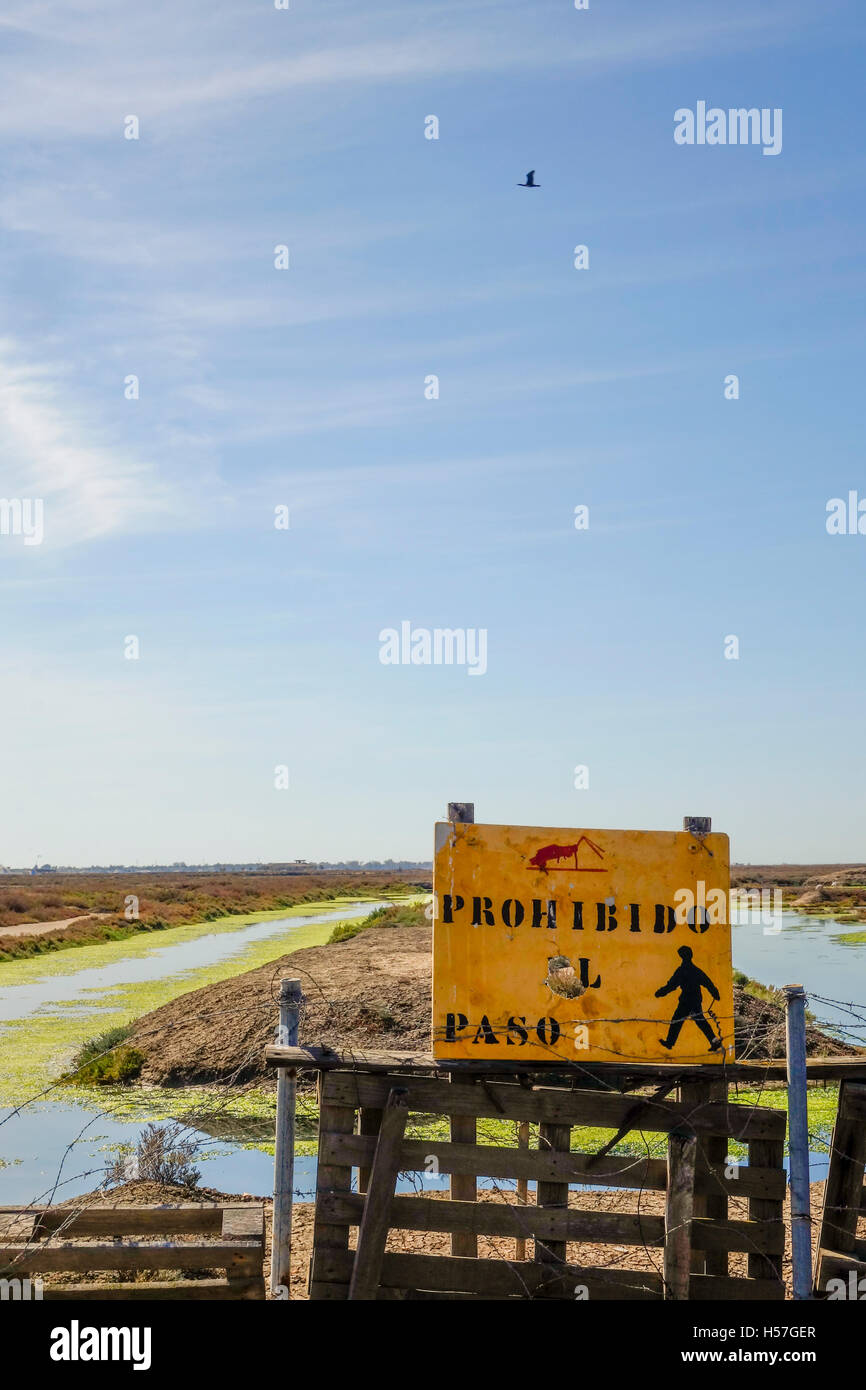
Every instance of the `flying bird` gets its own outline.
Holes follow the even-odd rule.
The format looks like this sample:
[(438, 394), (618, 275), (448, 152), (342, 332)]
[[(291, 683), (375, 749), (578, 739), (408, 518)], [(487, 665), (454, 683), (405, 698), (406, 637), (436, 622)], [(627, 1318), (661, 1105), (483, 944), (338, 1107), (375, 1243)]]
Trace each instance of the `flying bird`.
[(518, 184), (517, 186), (533, 188), (540, 187), (540, 185), (536, 184), (534, 178), (535, 170), (532, 170), (527, 173), (525, 183)]

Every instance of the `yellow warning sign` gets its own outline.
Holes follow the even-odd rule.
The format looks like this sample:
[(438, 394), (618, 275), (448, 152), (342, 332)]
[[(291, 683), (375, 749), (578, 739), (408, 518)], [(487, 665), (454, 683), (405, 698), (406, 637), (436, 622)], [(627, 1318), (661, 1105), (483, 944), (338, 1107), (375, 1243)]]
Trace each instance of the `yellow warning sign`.
[(434, 881), (433, 1049), (440, 1058), (632, 1062), (668, 1060), (717, 1064), (734, 1057), (728, 836), (714, 833), (583, 830), (445, 823), (436, 825)]

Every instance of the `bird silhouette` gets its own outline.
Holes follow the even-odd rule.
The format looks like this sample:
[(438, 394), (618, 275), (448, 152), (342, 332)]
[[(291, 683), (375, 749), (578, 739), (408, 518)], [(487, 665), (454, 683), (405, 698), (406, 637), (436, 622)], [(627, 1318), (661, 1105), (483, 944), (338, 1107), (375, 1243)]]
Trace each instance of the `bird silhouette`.
[(525, 183), (519, 183), (517, 186), (533, 188), (541, 187), (537, 183), (536, 185), (534, 178), (535, 170), (530, 170), (527, 174)]

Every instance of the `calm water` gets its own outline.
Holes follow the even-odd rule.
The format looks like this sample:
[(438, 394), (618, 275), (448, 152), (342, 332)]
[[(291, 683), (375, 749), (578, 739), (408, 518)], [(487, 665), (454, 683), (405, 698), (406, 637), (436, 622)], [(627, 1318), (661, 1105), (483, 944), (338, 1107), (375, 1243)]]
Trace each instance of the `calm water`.
[(100, 1009), (113, 988), (167, 978), (180, 979), (200, 968), (230, 959), (245, 950), (250, 944), (289, 933), (304, 926), (335, 920), (348, 920), (368, 915), (379, 904), (372, 901), (306, 916), (274, 919), (199, 937), (194, 940), (158, 948), (141, 957), (121, 958), (108, 965), (89, 968), (64, 976), (50, 976), (30, 984), (4, 984), (0, 998), (0, 1022), (18, 1020), (39, 1011), (51, 1011), (53, 1005), (62, 1004), (64, 1017), (69, 1017), (70, 1006), (80, 1014)]
[[(0, 1202), (15, 1204), (61, 1200), (92, 1190), (102, 1182), (117, 1145), (134, 1143), (148, 1115), (138, 1119), (119, 1118), (93, 1107), (53, 1098), (31, 1104), (19, 1111), (0, 1107)], [(368, 901), (289, 918), (279, 918), (203, 935), (192, 941), (157, 948), (140, 957), (122, 958), (106, 965), (20, 985), (4, 983), (0, 1003), (0, 1026), (35, 1015), (93, 1015), (93, 1034), (103, 1029), (102, 1010), (109, 1004), (112, 991), (132, 983), (190, 976), (190, 989), (195, 987), (193, 976), (197, 968), (233, 958), (254, 942), (288, 935), (308, 925), (367, 916), (379, 903)], [(202, 1183), (232, 1192), (268, 1193), (272, 1185), (272, 1158), (259, 1150), (245, 1148), (235, 1133), (221, 1134), (209, 1124), (207, 1133), (192, 1127), (189, 1134), (200, 1144)], [(147, 1109), (146, 1092), (142, 1097), (142, 1113)], [(308, 1180), (299, 1166), (299, 1181)]]
[(733, 917), (733, 966), (765, 985), (779, 987), (791, 983), (801, 983), (808, 993), (823, 997), (810, 1000), (808, 1006), (826, 1030), (835, 1032), (855, 1045), (866, 1045), (866, 1024), (854, 1018), (843, 1008), (823, 1002), (828, 999), (854, 1005), (856, 1011), (866, 1020), (866, 945), (845, 943), (844, 935), (864, 930), (863, 924), (843, 924), (792, 912), (786, 912), (766, 923), (743, 920), (743, 914)]

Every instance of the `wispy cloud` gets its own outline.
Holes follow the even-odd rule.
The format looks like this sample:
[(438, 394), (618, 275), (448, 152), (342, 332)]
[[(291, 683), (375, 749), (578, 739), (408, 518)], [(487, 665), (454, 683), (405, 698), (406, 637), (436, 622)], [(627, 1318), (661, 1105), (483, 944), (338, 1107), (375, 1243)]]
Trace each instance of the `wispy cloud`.
[(814, 7), (729, 5), (716, 16), (654, 7), (647, 16), (645, 3), (625, 8), (615, 24), (590, 26), (582, 16), (564, 25), (561, 4), (532, 7), (480, 4), (410, 7), (358, 14), (356, 5), (335, 6), (328, 14), (264, 11), (254, 18), (244, 5), (154, 3), (122, 11), (110, 0), (93, 0), (70, 11), (57, 6), (12, 5), (3, 22), (21, 41), (11, 46), (0, 118), (0, 131), (61, 136), (115, 133), (124, 114), (131, 111), (162, 123), (279, 94), (286, 97), (348, 85), (402, 83), (423, 78), (571, 67), (587, 75), (600, 75), (611, 68), (668, 65), (702, 55), (744, 51), (793, 40), (799, 27), (818, 22)]
[(104, 437), (104, 431), (79, 403), (53, 367), (22, 362), (15, 342), (0, 340), (0, 455), (3, 459), (3, 496), (43, 498), (45, 506), (45, 545), (65, 547), (114, 533), (168, 524), (177, 513), (176, 489), (165, 482), (152, 465)]

